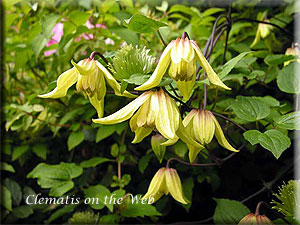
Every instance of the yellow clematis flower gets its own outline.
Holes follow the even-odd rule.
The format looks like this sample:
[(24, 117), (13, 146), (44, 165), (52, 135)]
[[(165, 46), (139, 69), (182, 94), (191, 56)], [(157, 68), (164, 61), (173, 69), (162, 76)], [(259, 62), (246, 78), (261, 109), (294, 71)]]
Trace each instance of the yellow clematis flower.
[(195, 41), (189, 40), (187, 36), (186, 38), (177, 38), (176, 40), (172, 40), (167, 46), (162, 54), (157, 66), (151, 77), (142, 85), (134, 89), (137, 90), (146, 90), (150, 89), (159, 85), (163, 76), (168, 68), (169, 66), (169, 76), (175, 80), (178, 88), (186, 101), (189, 98), (196, 80), (196, 61), (198, 61), (201, 66), (207, 74), (209, 81), (213, 84), (220, 87), (230, 90), (220, 79), (215, 72), (208, 62), (198, 46)]
[[(299, 58), (296, 61), (299, 63), (300, 63), (300, 52), (298, 47), (292, 46), (291, 48), (287, 48), (285, 54), (286, 55), (291, 55), (296, 56)], [(296, 60), (289, 60), (289, 61), (284, 62), (284, 66), (286, 66), (292, 62)]]
[(90, 101), (93, 106), (97, 111), (99, 117), (103, 117), (104, 107), (104, 99), (106, 92), (106, 85), (105, 80), (111, 86), (114, 91), (116, 95), (129, 97), (132, 98), (137, 96), (125, 91), (122, 95), (121, 91), (121, 87), (119, 84), (105, 67), (97, 61), (88, 57), (87, 59), (82, 60), (77, 64), (72, 61), (74, 67), (66, 71), (59, 76), (57, 80), (57, 87), (53, 90), (47, 94), (39, 95), (39, 97), (44, 98), (60, 98), (66, 95), (68, 90), (73, 84), (77, 82), (76, 87), (77, 91), (82, 92), (87, 95)]
[(238, 225), (245, 224), (251, 225), (262, 224), (260, 225), (266, 224), (273, 225), (272, 221), (266, 216), (264, 215), (256, 215), (252, 213), (249, 214), (242, 218), (240, 222), (239, 221)]
[[(260, 40), (261, 38), (264, 39), (268, 36), (273, 28), (272, 26), (267, 24), (261, 23), (260, 24), (259, 22), (258, 27), (255, 38), (253, 42), (250, 46), (250, 48), (254, 47)], [(264, 19), (264, 22), (271, 22), (267, 19)]]
[[(225, 137), (221, 127), (214, 115), (210, 111), (193, 109), (188, 114), (183, 120), (183, 124), (189, 136), (194, 140), (202, 145), (206, 145), (206, 144), (210, 143), (214, 135), (215, 135), (220, 145), (227, 149), (231, 151), (237, 152), (240, 150), (237, 150), (231, 146)], [(193, 145), (187, 144), (189, 150), (189, 154), (190, 162), (193, 162), (198, 154), (202, 149), (198, 148)]]
[(162, 167), (164, 168), (159, 169), (152, 179), (147, 192), (141, 199), (154, 198), (154, 202), (158, 200), (163, 194), (167, 195), (170, 193), (173, 198), (177, 201), (183, 204), (187, 204), (190, 202), (184, 197), (183, 193), (181, 181), (179, 176), (176, 170), (172, 168), (166, 168)]
[(158, 131), (167, 141), (160, 144), (166, 146), (171, 145), (177, 142), (179, 138), (186, 143), (199, 148), (204, 147), (193, 140), (185, 133), (178, 108), (175, 101), (161, 89), (158, 91), (147, 91), (118, 111), (106, 117), (97, 119), (93, 119), (93, 123), (106, 124), (113, 124), (120, 123), (126, 120), (130, 119), (130, 127), (133, 132), (135, 132), (135, 137), (132, 143), (139, 143), (154, 130)]

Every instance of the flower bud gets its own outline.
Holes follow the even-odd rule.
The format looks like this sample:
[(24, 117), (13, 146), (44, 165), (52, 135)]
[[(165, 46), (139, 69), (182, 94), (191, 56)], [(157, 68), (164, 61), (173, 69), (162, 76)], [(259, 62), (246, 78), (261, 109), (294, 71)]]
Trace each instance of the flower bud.
[[(285, 54), (286, 55), (291, 55), (296, 56), (298, 57), (297, 62), (300, 63), (300, 51), (298, 47), (296, 47), (292, 46), (291, 48), (287, 48)], [(291, 60), (284, 62), (284, 66), (286, 66), (292, 62), (296, 60), (291, 59), (293, 60)]]
[(238, 225), (245, 224), (254, 224), (252, 225), (259, 224), (268, 224), (273, 225), (272, 221), (266, 216), (264, 215), (256, 215), (252, 213), (249, 214), (242, 218), (238, 224)]

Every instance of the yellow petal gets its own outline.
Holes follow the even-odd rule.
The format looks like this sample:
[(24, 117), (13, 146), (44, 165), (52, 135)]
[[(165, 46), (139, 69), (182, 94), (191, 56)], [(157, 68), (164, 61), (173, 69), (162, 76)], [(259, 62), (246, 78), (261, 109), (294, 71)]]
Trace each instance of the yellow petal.
[(195, 160), (197, 156), (202, 149), (196, 148), (195, 146), (188, 144), (187, 145), (187, 146), (189, 150), (189, 159), (192, 164)]
[(176, 133), (178, 136), (184, 143), (192, 145), (199, 149), (204, 149), (205, 147), (194, 140), (191, 136), (187, 131), (185, 127), (183, 125), (181, 121), (179, 127), (179, 128)]
[(170, 146), (176, 143), (179, 139), (177, 136), (175, 139), (170, 139), (160, 144), (162, 146)]
[(163, 91), (162, 90), (158, 92), (159, 108), (159, 113), (158, 113), (155, 121), (155, 125), (157, 129), (165, 138), (170, 139), (175, 139), (176, 137), (175, 131), (176, 130), (172, 129), (171, 123), (173, 122), (175, 122), (170, 120), (170, 112), (168, 109), (165, 95)]
[(186, 116), (183, 121), (183, 125), (186, 127), (191, 121), (194, 117), (196, 115), (197, 111), (196, 109), (192, 109)]
[(250, 48), (252, 48), (259, 42), (261, 37), (260, 34), (259, 25), (258, 27), (255, 38), (251, 45), (250, 44)]
[(170, 63), (170, 52), (173, 46), (173, 42), (171, 42), (165, 49), (161, 56), (157, 66), (155, 69), (155, 70), (151, 76), (144, 84), (140, 86), (135, 88), (135, 90), (139, 90), (139, 91), (143, 90), (147, 90), (157, 86), (160, 84), (161, 80), (167, 69)]
[(77, 65), (72, 59), (71, 62), (72, 64), (76, 69), (80, 75), (84, 76), (88, 76), (88, 75), (96, 73), (97, 71), (98, 70), (94, 60), (88, 58), (88, 59), (81, 60)]
[(213, 121), (214, 119), (216, 129), (215, 131), (215, 135), (217, 139), (219, 144), (225, 148), (231, 151), (238, 152), (240, 151), (238, 150), (237, 150), (231, 146), (225, 137), (221, 127), (219, 123), (215, 117), (216, 116), (212, 115)]
[(111, 87), (114, 91), (116, 95), (121, 96), (129, 97), (130, 98), (134, 98), (138, 96), (130, 93), (131, 92), (126, 91), (125, 90), (123, 94), (121, 94), (121, 88), (120, 84), (116, 81), (109, 71), (100, 63), (97, 61), (96, 60), (96, 64), (101, 71), (102, 71), (105, 78), (107, 82)]
[(98, 115), (98, 118), (102, 118), (103, 117), (104, 109), (104, 95), (103, 98), (100, 100), (98, 100), (97, 95), (93, 95), (92, 97), (89, 95), (88, 95), (90, 103), (91, 103), (96, 110)]
[(182, 39), (178, 38), (174, 41), (174, 40), (170, 43), (173, 43), (173, 47), (174, 46), (171, 50), (170, 56), (173, 63), (177, 64), (181, 62), (182, 58), (184, 52), (183, 43)]
[(190, 202), (188, 201), (187, 201), (183, 195), (183, 193), (181, 181), (176, 170), (172, 168), (167, 168), (165, 173), (166, 179), (166, 183), (168, 190), (173, 198), (179, 202), (183, 204), (187, 204)]
[(152, 127), (156, 126), (155, 125), (155, 120), (159, 112), (160, 106), (159, 108), (158, 94), (156, 90), (155, 92), (151, 92), (153, 93), (150, 99), (149, 100), (149, 108), (148, 113), (146, 117), (147, 122), (147, 126)]
[(207, 74), (207, 76), (210, 82), (215, 85), (223, 88), (229, 90), (231, 90), (232, 89), (228, 87), (222, 82), (213, 69), (206, 59), (205, 57), (196, 43), (197, 42), (191, 41), (193, 47), (196, 52), (196, 53), (198, 57), (199, 62), (201, 66)]
[(185, 81), (177, 80), (176, 83), (177, 86), (185, 101), (187, 101), (190, 97), (192, 93), (193, 87), (195, 83), (196, 75), (193, 75), (193, 78), (191, 80)]
[(195, 56), (194, 50), (192, 46), (191, 41), (186, 37), (184, 41), (184, 49), (183, 56), (182, 58), (187, 62), (189, 62), (193, 60)]
[(135, 115), (131, 118), (130, 123), (131, 130), (134, 131), (139, 127), (141, 127), (145, 125), (147, 121), (148, 114), (150, 102), (150, 97), (140, 108)]
[(59, 76), (57, 80), (57, 87), (53, 90), (50, 92), (46, 94), (40, 95), (37, 97), (46, 98), (58, 98), (63, 97), (67, 94), (67, 90), (77, 81), (78, 77), (78, 76), (77, 72), (75, 68), (73, 68), (66, 71)]
[(93, 122), (103, 124), (113, 124), (120, 123), (130, 118), (141, 105), (150, 97), (152, 92), (149, 91), (144, 93), (137, 98), (121, 109), (113, 114), (106, 117), (97, 119), (93, 119)]
[(153, 129), (149, 128), (139, 127), (135, 130), (135, 136), (133, 141), (131, 142), (134, 144), (141, 142), (142, 140), (150, 134), (151, 134), (151, 133)]
[(166, 183), (165, 174), (166, 168), (162, 167), (164, 168), (159, 169), (156, 173), (151, 181), (147, 192), (142, 198), (143, 199), (154, 197), (154, 202), (158, 200), (164, 193), (165, 195), (167, 191), (166, 188)]

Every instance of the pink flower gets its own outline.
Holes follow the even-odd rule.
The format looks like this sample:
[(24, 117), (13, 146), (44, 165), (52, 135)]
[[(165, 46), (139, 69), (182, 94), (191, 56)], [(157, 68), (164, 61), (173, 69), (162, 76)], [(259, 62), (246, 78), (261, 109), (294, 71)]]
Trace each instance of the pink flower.
[[(52, 30), (52, 33), (53, 35), (49, 41), (46, 45), (46, 47), (50, 47), (51, 45), (56, 44), (60, 42), (61, 38), (63, 35), (63, 23), (57, 23)], [(57, 50), (48, 50), (50, 51), (45, 51), (44, 54), (47, 58), (50, 55), (54, 54)]]

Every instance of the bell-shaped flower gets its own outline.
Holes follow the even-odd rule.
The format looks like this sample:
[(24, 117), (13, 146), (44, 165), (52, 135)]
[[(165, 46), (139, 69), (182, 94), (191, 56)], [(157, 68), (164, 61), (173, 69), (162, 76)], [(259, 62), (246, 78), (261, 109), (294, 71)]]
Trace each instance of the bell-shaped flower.
[(145, 92), (126, 106), (113, 114), (106, 117), (92, 120), (93, 122), (103, 124), (113, 124), (120, 123), (130, 118), (130, 126), (132, 131), (135, 132), (135, 137), (132, 143), (139, 143), (155, 129), (169, 141), (164, 143), (173, 143), (177, 141), (179, 137), (175, 134), (179, 127), (180, 118), (180, 114), (177, 106), (174, 100), (170, 98), (168, 94), (164, 93), (165, 92), (161, 89), (158, 91), (149, 91)]
[[(273, 28), (271, 25), (263, 23), (259, 23), (258, 26), (255, 38), (253, 42), (250, 47), (251, 48), (255, 46), (261, 39), (261, 38), (264, 39), (268, 36)], [(264, 19), (264, 22), (271, 22), (267, 19)]]
[(207, 74), (209, 81), (214, 85), (230, 90), (220, 79), (215, 72), (208, 62), (198, 46), (195, 41), (189, 40), (187, 36), (186, 38), (177, 38), (176, 40), (172, 40), (167, 46), (162, 54), (162, 55), (155, 70), (149, 79), (142, 85), (134, 89), (137, 90), (146, 90), (150, 89), (159, 85), (166, 71), (169, 66), (169, 76), (175, 80), (178, 88), (185, 100), (189, 99), (194, 85), (196, 80), (196, 61), (198, 61), (201, 66)]
[(47, 94), (39, 95), (39, 97), (44, 98), (60, 98), (66, 95), (68, 90), (71, 86), (77, 82), (76, 87), (77, 91), (82, 91), (86, 95), (87, 95), (90, 101), (93, 106), (97, 111), (99, 117), (103, 117), (104, 107), (104, 99), (106, 92), (106, 82), (111, 86), (114, 91), (116, 95), (130, 97), (136, 97), (136, 96), (126, 91), (122, 94), (120, 85), (103, 65), (93, 59), (89, 58), (82, 60), (77, 64), (72, 61), (74, 67), (66, 71), (59, 76), (57, 80), (57, 87), (53, 90)]
[(258, 215), (251, 213), (242, 218), (238, 224), (238, 225), (245, 224), (250, 225), (254, 225), (258, 224), (262, 225), (266, 224), (273, 225), (272, 221), (266, 216), (264, 215)]
[[(204, 110), (200, 110), (192, 109), (188, 114), (183, 120), (183, 124), (189, 136), (194, 140), (202, 145), (209, 144), (212, 140), (214, 136), (215, 136), (220, 145), (227, 149), (231, 151), (238, 152), (235, 148), (231, 146), (225, 137), (221, 127), (219, 123), (215, 117), (210, 111)], [(187, 144), (189, 151), (189, 157), (191, 162), (193, 162), (198, 154), (202, 149), (198, 148), (193, 145)]]
[[(298, 47), (292, 46), (291, 48), (287, 48), (285, 54), (286, 55), (292, 55), (298, 57), (298, 59), (296, 59), (297, 62), (300, 63), (300, 51)], [(291, 60), (284, 62), (284, 66), (286, 66), (292, 62), (295, 61), (295, 60), (291, 59), (293, 60)]]
[(183, 204), (187, 204), (190, 202), (184, 197), (183, 193), (181, 181), (179, 176), (176, 170), (172, 168), (166, 168), (162, 167), (164, 168), (159, 169), (152, 179), (147, 192), (141, 199), (154, 198), (154, 202), (156, 201), (165, 194), (166, 196), (170, 193), (173, 198), (177, 201)]

